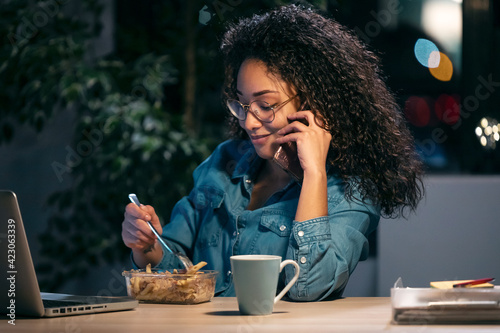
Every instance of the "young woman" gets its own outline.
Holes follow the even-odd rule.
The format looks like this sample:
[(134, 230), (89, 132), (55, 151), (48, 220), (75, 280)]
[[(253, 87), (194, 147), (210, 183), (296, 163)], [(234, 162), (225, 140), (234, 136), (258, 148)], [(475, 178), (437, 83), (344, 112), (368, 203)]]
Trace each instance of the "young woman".
[[(193, 262), (206, 261), (209, 269), (220, 271), (215, 292), (220, 296), (234, 296), (229, 257), (236, 254), (272, 254), (297, 261), (301, 268), (298, 281), (287, 294), (291, 300), (311, 301), (340, 296), (359, 260), (365, 259), (368, 254), (367, 236), (377, 227), (380, 215), (393, 216), (415, 208), (422, 195), (421, 178), (422, 166), (413, 148), (413, 140), (395, 101), (380, 76), (377, 57), (364, 46), (355, 35), (335, 21), (306, 8), (290, 5), (241, 21), (226, 32), (221, 47), (225, 62), (225, 79), (224, 99), (232, 115), (229, 124), (233, 138), (224, 142), (194, 172), (194, 187), (190, 194), (178, 202), (168, 223), (162, 228), (153, 207), (129, 204), (126, 208), (122, 234), (125, 244), (131, 248), (135, 265), (142, 268), (149, 263), (164, 268), (179, 266), (174, 258), (163, 252), (145, 222), (149, 220), (173, 248), (188, 255)], [(300, 178), (293, 177), (272, 160), (280, 145), (296, 145), (296, 155), (303, 173)], [(286, 268), (279, 283), (285, 284), (294, 274)]]

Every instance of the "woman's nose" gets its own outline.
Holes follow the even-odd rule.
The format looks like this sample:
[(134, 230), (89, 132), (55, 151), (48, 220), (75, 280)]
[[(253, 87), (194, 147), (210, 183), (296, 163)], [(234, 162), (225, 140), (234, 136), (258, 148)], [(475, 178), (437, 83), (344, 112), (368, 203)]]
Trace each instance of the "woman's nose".
[(262, 123), (251, 111), (247, 112), (247, 116), (245, 120), (244, 119), (244, 124), (245, 128), (249, 130), (253, 130), (262, 126)]

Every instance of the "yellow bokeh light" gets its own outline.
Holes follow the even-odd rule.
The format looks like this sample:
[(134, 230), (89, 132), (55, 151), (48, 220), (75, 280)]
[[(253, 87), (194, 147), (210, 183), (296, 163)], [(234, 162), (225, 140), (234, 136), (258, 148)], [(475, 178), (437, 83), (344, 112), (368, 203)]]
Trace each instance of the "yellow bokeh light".
[(484, 129), (485, 128), (488, 126), (488, 120), (486, 118), (482, 118), (481, 121), (481, 125)]
[(475, 133), (477, 136), (481, 145), (487, 150), (495, 150), (500, 140), (500, 128), (498, 120), (488, 117), (483, 117), (475, 129)]
[(447, 57), (444, 53), (440, 52), (440, 59), (439, 66), (435, 68), (429, 68), (430, 73), (437, 79), (441, 81), (450, 81), (453, 74), (453, 66), (451, 61), (448, 56)]

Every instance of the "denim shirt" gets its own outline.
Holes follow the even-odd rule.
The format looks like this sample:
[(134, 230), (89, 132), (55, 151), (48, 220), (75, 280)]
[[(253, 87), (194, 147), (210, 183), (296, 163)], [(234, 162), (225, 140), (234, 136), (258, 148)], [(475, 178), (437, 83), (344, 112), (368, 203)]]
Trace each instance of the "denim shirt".
[[(358, 261), (366, 259), (368, 252), (367, 235), (377, 227), (381, 212), (378, 206), (363, 204), (358, 200), (347, 201), (344, 196), (344, 182), (332, 175), (328, 175), (328, 216), (320, 217), (301, 222), (294, 221), (301, 185), (293, 180), (284, 188), (271, 196), (263, 207), (252, 211), (246, 210), (252, 193), (253, 182), (263, 161), (256, 153), (251, 143), (246, 140), (230, 140), (222, 143), (194, 172), (194, 187), (188, 196), (184, 197), (175, 205), (170, 222), (163, 227), (162, 237), (177, 251), (187, 254), (195, 264), (205, 260), (208, 264), (204, 269), (217, 270), (216, 296), (235, 296), (229, 256), (245, 254), (267, 254), (295, 260), (301, 268), (299, 278), (287, 294), (289, 299), (299, 301), (314, 301), (341, 295)], [(294, 267), (288, 264), (280, 275), (279, 289), (289, 282), (294, 274)], [(168, 253), (165, 253), (157, 268), (179, 267), (179, 262)]]

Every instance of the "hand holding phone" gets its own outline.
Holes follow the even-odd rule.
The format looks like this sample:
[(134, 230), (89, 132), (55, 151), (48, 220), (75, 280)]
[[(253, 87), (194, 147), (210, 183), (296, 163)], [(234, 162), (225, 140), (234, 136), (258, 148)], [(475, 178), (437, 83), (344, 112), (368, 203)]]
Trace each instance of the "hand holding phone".
[[(304, 173), (302, 168), (300, 162), (297, 151), (297, 146), (295, 142), (287, 142), (284, 144), (280, 145), (273, 158), (273, 161), (277, 164), (298, 182), (302, 182)], [(307, 125), (307, 121), (305, 119), (300, 121)]]

